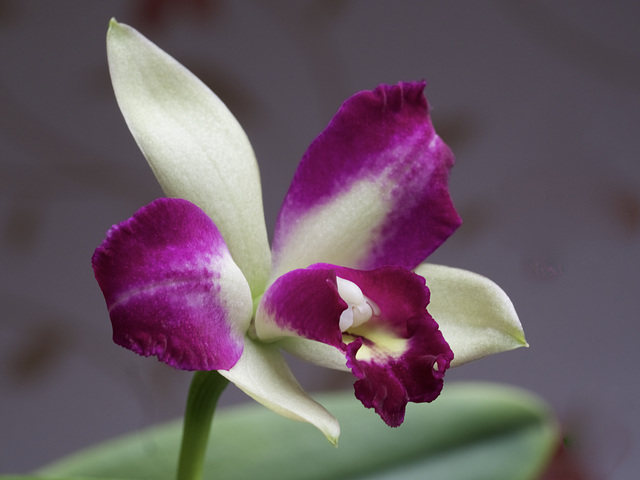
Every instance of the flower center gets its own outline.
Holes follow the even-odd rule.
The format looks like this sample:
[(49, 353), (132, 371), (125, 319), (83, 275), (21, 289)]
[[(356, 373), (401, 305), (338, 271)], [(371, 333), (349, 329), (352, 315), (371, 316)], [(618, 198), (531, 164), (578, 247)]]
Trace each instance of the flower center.
[(370, 299), (364, 295), (359, 287), (354, 283), (337, 276), (336, 278), (339, 296), (349, 305), (341, 314), (339, 322), (340, 331), (344, 332), (351, 328), (357, 327), (368, 321), (372, 316), (380, 314), (380, 308)]

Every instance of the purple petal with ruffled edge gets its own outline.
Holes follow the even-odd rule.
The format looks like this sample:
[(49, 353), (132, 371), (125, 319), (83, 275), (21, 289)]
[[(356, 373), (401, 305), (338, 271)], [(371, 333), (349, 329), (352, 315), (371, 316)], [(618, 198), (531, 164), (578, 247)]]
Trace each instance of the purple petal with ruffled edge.
[[(436, 323), (427, 311), (429, 292), (423, 278), (400, 267), (384, 267), (369, 271), (362, 271), (319, 263), (303, 270), (295, 270), (279, 278), (265, 293), (256, 314), (256, 332), (259, 338), (266, 340), (298, 336), (331, 345), (343, 351), (347, 359), (347, 365), (358, 379), (354, 385), (356, 397), (368, 408), (373, 408), (389, 426), (398, 426), (403, 422), (406, 403), (411, 402), (430, 402), (438, 396), (443, 386), (443, 376), (453, 357), (453, 353), (444, 339)], [(338, 292), (336, 277), (353, 282), (377, 308), (377, 313), (365, 323), (342, 332), (339, 325), (341, 315), (347, 305)]]
[(231, 369), (242, 355), (244, 336), (251, 320), (252, 302), (249, 286), (231, 257), (224, 241), (213, 221), (198, 207), (186, 200), (162, 198), (139, 210), (133, 217), (111, 228), (103, 244), (95, 250), (92, 260), (95, 276), (104, 294), (112, 323), (114, 342), (144, 356), (157, 355), (160, 360), (174, 367), (185, 370)]
[[(320, 262), (370, 269), (385, 265), (398, 265), (412, 270), (454, 232), (461, 222), (452, 204), (448, 190), (449, 171), (455, 161), (452, 153), (437, 135), (430, 120), (428, 104), (423, 94), (424, 82), (383, 85), (372, 91), (360, 92), (346, 101), (326, 128), (311, 145), (301, 161), (280, 211), (274, 237), (274, 263), (278, 273)], [(351, 250), (350, 243), (360, 247)]]

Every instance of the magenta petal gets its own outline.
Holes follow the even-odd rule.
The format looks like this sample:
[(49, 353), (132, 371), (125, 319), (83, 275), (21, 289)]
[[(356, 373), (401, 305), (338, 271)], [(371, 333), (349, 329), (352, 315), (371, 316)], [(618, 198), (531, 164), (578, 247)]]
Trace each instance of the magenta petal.
[[(265, 293), (256, 314), (256, 332), (259, 338), (266, 340), (295, 335), (336, 347), (345, 354), (347, 365), (358, 379), (354, 385), (356, 396), (366, 407), (374, 409), (389, 426), (398, 426), (403, 422), (406, 403), (411, 402), (430, 402), (438, 396), (443, 386), (443, 376), (454, 356), (438, 328), (437, 324), (427, 311), (429, 293), (423, 278), (401, 267), (384, 267), (369, 271), (363, 271), (325, 264), (317, 264), (306, 269), (294, 270), (280, 277)], [(339, 296), (336, 277), (353, 282), (379, 311), (365, 323), (342, 332), (339, 327), (340, 316), (348, 304)]]
[(102, 245), (96, 249), (92, 260), (95, 276), (104, 294), (113, 327), (113, 338), (116, 343), (144, 356), (156, 355), (161, 361), (183, 370), (229, 369), (236, 363), (242, 353), (244, 336), (251, 318), (252, 304), (249, 286), (232, 259), (224, 241), (214, 223), (200, 208), (185, 200), (162, 198), (141, 209), (130, 219), (112, 227)]
[[(394, 86), (383, 85), (372, 91), (360, 92), (346, 101), (326, 128), (310, 146), (300, 163), (280, 212), (274, 238), (275, 264), (283, 256), (287, 255), (287, 244), (296, 234), (301, 218), (330, 204), (337, 197), (348, 191), (358, 182), (365, 180), (380, 190), (380, 195), (390, 204), (375, 227), (376, 232), (365, 253), (347, 266), (363, 269), (370, 269), (385, 265), (398, 265), (412, 270), (451, 235), (461, 222), (452, 204), (448, 190), (449, 171), (455, 160), (450, 150), (437, 135), (430, 120), (427, 102), (423, 94), (424, 82), (398, 84)], [(321, 262), (332, 263), (331, 258), (312, 258), (308, 264)], [(337, 223), (342, 220), (336, 215)]]

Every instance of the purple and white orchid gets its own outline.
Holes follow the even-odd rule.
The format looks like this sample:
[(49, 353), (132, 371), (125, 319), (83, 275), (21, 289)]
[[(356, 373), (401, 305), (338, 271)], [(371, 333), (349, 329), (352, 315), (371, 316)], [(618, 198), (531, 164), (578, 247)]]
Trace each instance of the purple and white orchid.
[(299, 386), (280, 353), (283, 349), (323, 366), (350, 371), (356, 376), (355, 395), (367, 407), (372, 408), (392, 427), (403, 423), (406, 402), (430, 402), (440, 394), (446, 369), (490, 354), (526, 345), (522, 328), (510, 300), (500, 288), (486, 278), (462, 270), (422, 263), (461, 223), (448, 194), (448, 175), (454, 161), (451, 151), (436, 134), (430, 120), (423, 82), (402, 83), (359, 93), (347, 100), (303, 157), (281, 208), (270, 252), (265, 227), (257, 162), (245, 133), (224, 104), (195, 76), (132, 28), (112, 21), (107, 36), (109, 65), (117, 100), (131, 131), (167, 196), (140, 209), (132, 218), (111, 228), (92, 259), (95, 274), (106, 300), (117, 344), (183, 370), (217, 370), (249, 395), (280, 414), (313, 423), (335, 444), (339, 435), (338, 421)]

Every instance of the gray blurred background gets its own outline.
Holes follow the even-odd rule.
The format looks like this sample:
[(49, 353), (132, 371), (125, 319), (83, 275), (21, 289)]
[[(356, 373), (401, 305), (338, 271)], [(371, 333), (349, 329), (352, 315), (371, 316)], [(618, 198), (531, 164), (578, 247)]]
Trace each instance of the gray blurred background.
[[(512, 296), (532, 348), (489, 358), (448, 373), (448, 380), (491, 380), (516, 384), (538, 393), (553, 406), (569, 438), (573, 478), (633, 479), (640, 470), (638, 393), (640, 281), (640, 1), (322, 1), (0, 0), (0, 473), (26, 472), (85, 445), (181, 415), (190, 376), (114, 346), (104, 301), (91, 273), (90, 256), (108, 228), (162, 194), (121, 118), (109, 82), (104, 41), (109, 18), (131, 24), (191, 69), (222, 97), (247, 130), (261, 165), (267, 224), (271, 227), (300, 156), (346, 97), (357, 91), (400, 80), (425, 79), (435, 126), (459, 159), (451, 178), (451, 193), (465, 223), (431, 260), (479, 272), (498, 282)], [(349, 388), (350, 378), (332, 372), (296, 365), (302, 384), (313, 390)], [(225, 404), (247, 399), (232, 386), (222, 397)]]

